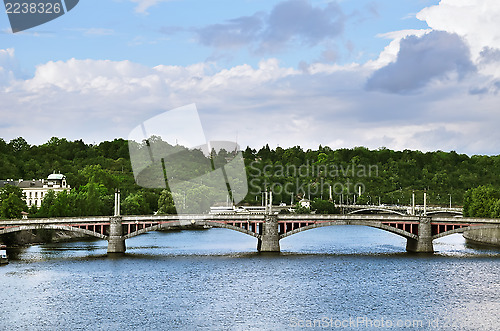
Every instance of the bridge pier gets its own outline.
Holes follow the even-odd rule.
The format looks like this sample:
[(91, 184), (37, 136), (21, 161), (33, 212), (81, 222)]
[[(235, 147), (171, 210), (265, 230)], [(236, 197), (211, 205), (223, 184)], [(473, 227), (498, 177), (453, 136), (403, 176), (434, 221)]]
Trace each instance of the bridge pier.
[(418, 235), (418, 240), (410, 238), (407, 239), (407, 244), (406, 249), (408, 252), (425, 253), (434, 253), (432, 238), (431, 217), (424, 217), (419, 218)]
[(279, 243), (280, 237), (278, 227), (278, 220), (276, 215), (266, 215), (265, 221), (263, 224), (262, 239), (258, 239), (257, 250), (261, 252), (280, 252), (280, 247)]
[(115, 216), (110, 218), (110, 229), (108, 241), (108, 247), (107, 252), (108, 254), (112, 253), (118, 253), (120, 254), (126, 252), (125, 238), (123, 237), (122, 220), (121, 216)]

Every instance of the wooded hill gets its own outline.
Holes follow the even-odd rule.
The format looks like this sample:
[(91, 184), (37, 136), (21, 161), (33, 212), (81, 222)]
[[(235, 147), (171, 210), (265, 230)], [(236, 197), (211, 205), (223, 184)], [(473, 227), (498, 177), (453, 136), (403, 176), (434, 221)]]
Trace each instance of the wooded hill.
[[(427, 191), (429, 204), (447, 206), (451, 197), (452, 205), (462, 205), (467, 190), (483, 185), (500, 189), (500, 156), (470, 156), (453, 152), (394, 151), (384, 148), (369, 150), (363, 147), (333, 150), (328, 147), (319, 146), (317, 150), (303, 150), (300, 146), (271, 149), (267, 145), (259, 150), (247, 148), (243, 151), (247, 173), (249, 192), (242, 204), (261, 204), (262, 191), (270, 189), (274, 190), (273, 200), (274, 204), (296, 202), (302, 198), (329, 200), (331, 189), (334, 201), (354, 202), (355, 196), (357, 203), (409, 204), (412, 192), (416, 192), (417, 204), (423, 203), (423, 190)], [(46, 197), (40, 211), (31, 210), (30, 215), (43, 216), (112, 215), (113, 195), (116, 188), (122, 191), (122, 211), (127, 214), (150, 214), (157, 211), (172, 212), (172, 196), (161, 189), (146, 189), (135, 184), (129, 154), (128, 141), (121, 139), (93, 144), (57, 138), (51, 138), (47, 143), (37, 146), (28, 144), (22, 137), (7, 142), (0, 138), (0, 179), (42, 179), (54, 172), (63, 173), (72, 187), (71, 194)], [(228, 160), (232, 157), (231, 151), (220, 151), (216, 157)], [(363, 195), (357, 197), (361, 186)]]

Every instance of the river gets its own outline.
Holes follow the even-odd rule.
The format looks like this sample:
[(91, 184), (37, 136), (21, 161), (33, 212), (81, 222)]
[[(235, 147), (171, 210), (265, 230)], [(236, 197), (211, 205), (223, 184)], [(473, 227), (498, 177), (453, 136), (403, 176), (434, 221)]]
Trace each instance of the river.
[(468, 246), (460, 234), (434, 240), (435, 255), (408, 254), (405, 250), (405, 239), (384, 231), (361, 226), (335, 226), (306, 231), (281, 240), (282, 254), (260, 254), (256, 252), (256, 238), (226, 229), (170, 232), (152, 232), (127, 240), (127, 254), (114, 259), (106, 256), (107, 242), (99, 240), (43, 245), (9, 251), (11, 263), (0, 267), (0, 330), (311, 330), (369, 330), (392, 329), (419, 330), (500, 330), (500, 250)]

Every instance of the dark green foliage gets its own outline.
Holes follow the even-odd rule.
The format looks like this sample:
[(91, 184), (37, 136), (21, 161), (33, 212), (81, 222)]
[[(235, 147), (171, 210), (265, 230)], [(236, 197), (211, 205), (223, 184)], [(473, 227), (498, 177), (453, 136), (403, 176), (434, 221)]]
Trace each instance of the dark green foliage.
[(308, 208), (301, 206), (297, 206), (295, 209), (295, 213), (298, 214), (310, 214), (312, 209)]
[(12, 194), (18, 198), (20, 200), (25, 200), (25, 197), (23, 193), (22, 189), (19, 188), (15, 186), (9, 185), (3, 186), (5, 187), (0, 188), (0, 202), (5, 200)]
[(0, 189), (0, 217), (3, 218), (13, 219), (14, 218), (20, 218), (22, 212), (27, 210), (27, 208), (24, 195), (21, 189), (14, 186), (8, 185)]
[(147, 208), (146, 203), (143, 196), (139, 193), (130, 193), (125, 199), (122, 203), (122, 210), (123, 214), (128, 215), (139, 215), (146, 214), (147, 212)]
[(490, 185), (486, 186), (480, 186), (476, 188), (469, 190), (465, 193), (464, 200), (463, 212), (465, 217), (482, 217), (489, 218), (491, 217), (496, 218), (500, 217), (500, 190)]
[(161, 214), (176, 214), (176, 210), (173, 198), (171, 192), (167, 190), (163, 190), (160, 195), (159, 199), (158, 200), (158, 213)]
[(21, 216), (21, 212), (27, 209), (26, 203), (13, 193), (11, 193), (8, 197), (2, 200), (0, 207), (0, 214), (2, 218), (9, 218), (7, 219), (20, 218)]
[[(352, 203), (358, 192), (356, 184), (361, 184), (364, 189), (361, 197), (356, 197), (357, 203), (410, 205), (412, 191), (416, 193), (416, 204), (422, 204), (423, 190), (428, 192), (428, 205), (449, 206), (450, 194), (453, 205), (466, 205), (467, 215), (500, 215), (500, 201), (486, 198), (491, 193), (469, 193), (463, 198), (466, 191), (482, 185), (490, 185), (493, 190), (500, 190), (500, 156), (469, 156), (452, 152), (393, 151), (385, 148), (370, 150), (363, 147), (333, 150), (326, 146), (319, 146), (318, 150), (304, 150), (300, 146), (272, 149), (267, 145), (259, 149), (246, 148), (243, 153), (248, 176), (249, 192), (243, 203), (261, 205), (263, 190), (273, 190), (273, 203), (294, 204), (302, 198), (308, 198), (313, 201), (312, 209), (319, 213), (332, 210), (327, 203), (330, 197), (329, 186), (333, 185), (332, 200)], [(147, 189), (136, 185), (131, 166), (127, 141), (122, 139), (96, 144), (87, 144), (81, 140), (69, 141), (63, 138), (51, 138), (45, 145), (31, 146), (21, 137), (7, 142), (0, 138), (0, 179), (41, 179), (55, 171), (65, 174), (72, 188), (70, 193), (48, 196), (39, 211), (30, 208), (30, 216), (57, 216), (112, 215), (115, 188), (120, 188), (124, 213), (174, 213), (175, 209), (172, 197), (162, 193), (162, 189)], [(192, 173), (202, 175), (206, 169), (206, 159), (195, 153), (184, 153), (185, 149), (178, 146), (166, 146), (171, 149), (178, 149), (181, 161), (171, 165), (167, 161), (165, 165), (172, 168), (178, 179), (193, 178)], [(175, 196), (177, 201), (185, 201), (181, 207), (187, 211), (191, 208), (200, 209), (209, 207), (203, 204), (211, 198), (209, 189), (203, 185), (195, 189), (186, 189), (182, 197)], [(20, 204), (9, 197), (11, 192), (0, 198), (9, 205), (3, 209), (11, 216), (18, 213)], [(221, 151), (214, 159), (214, 165), (221, 166), (229, 151)], [(489, 207), (475, 200), (488, 201)], [(23, 197), (18, 192), (14, 195), (22, 201)], [(193, 199), (207, 195), (207, 199)], [(6, 211), (14, 207), (12, 213)]]
[(338, 203), (342, 198), (344, 203), (354, 201), (354, 195), (359, 194), (357, 184), (362, 184), (362, 197), (355, 196), (358, 204), (389, 204), (410, 205), (412, 192), (416, 192), (416, 204), (423, 204), (423, 191), (427, 191), (427, 203), (432, 205), (449, 206), (450, 197), (454, 206), (463, 204), (464, 193), (469, 189), (482, 185), (489, 185), (500, 188), (500, 156), (469, 156), (453, 152), (445, 152), (395, 151), (384, 148), (369, 150), (363, 147), (333, 150), (327, 147), (321, 147), (317, 150), (304, 150), (298, 146), (286, 149), (279, 148), (272, 150), (267, 146), (256, 152), (248, 147), (244, 152), (245, 163), (249, 177), (249, 193), (244, 202), (261, 204), (261, 192), (267, 189), (273, 190), (274, 202), (295, 202), (304, 197), (314, 199), (329, 200), (329, 185), (333, 186), (332, 199)]
[(337, 214), (340, 212), (339, 211), (331, 201), (324, 200), (320, 199), (314, 199), (311, 205), (311, 209), (317, 213), (315, 214)]

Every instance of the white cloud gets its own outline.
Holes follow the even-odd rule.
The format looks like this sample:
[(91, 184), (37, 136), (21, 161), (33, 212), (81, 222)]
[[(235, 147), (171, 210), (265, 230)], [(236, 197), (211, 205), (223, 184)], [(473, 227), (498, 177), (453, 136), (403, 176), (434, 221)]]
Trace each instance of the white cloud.
[(496, 0), (442, 0), (438, 5), (425, 8), (417, 14), (417, 18), (427, 23), (429, 27), (435, 30), (440, 30), (458, 34), (466, 39), (470, 47), (474, 61), (478, 60), (481, 50), (485, 47), (489, 47), (500, 48), (500, 32), (498, 25), (500, 14), (500, 2)]
[(420, 37), (413, 36), (408, 36), (400, 41), (400, 49), (395, 62), (390, 63), (384, 67), (374, 72), (374, 73), (367, 82), (368, 89), (382, 90), (395, 93), (401, 93), (410, 92), (424, 86), (433, 79), (440, 79), (447, 78), (451, 75), (456, 75), (460, 78), (469, 73), (475, 71), (475, 67), (470, 60), (470, 53), (468, 47), (458, 35), (440, 31), (433, 31)]
[[(254, 49), (255, 54), (272, 53), (286, 49), (294, 44), (309, 46), (314, 46), (326, 40), (336, 39), (344, 30), (345, 16), (339, 5), (335, 2), (328, 2), (324, 7), (314, 6), (307, 0), (287, 0), (276, 4), (269, 13), (257, 12), (250, 16), (238, 17), (225, 22), (194, 29), (198, 40), (202, 45), (223, 49), (247, 47)], [(170, 33), (173, 28), (165, 28), (164, 32)]]
[(208, 138), (214, 140), (229, 140), (237, 138), (242, 147), (248, 145), (258, 148), (267, 143), (284, 147), (298, 145), (308, 148), (316, 148), (319, 144), (339, 147), (366, 146), (373, 149), (382, 146), (395, 149), (416, 148), (425, 150), (450, 149), (471, 153), (495, 153), (500, 135), (495, 124), (499, 122), (500, 116), (496, 110), (499, 100), (496, 94), (469, 95), (472, 79), (442, 83), (438, 81), (423, 87), (420, 94), (403, 96), (376, 92), (368, 92), (363, 89), (366, 79), (373, 71), (357, 64), (346, 66), (313, 64), (302, 70), (281, 66), (276, 58), (264, 60), (256, 67), (241, 65), (226, 69), (218, 68), (216, 64), (201, 63), (188, 66), (159, 66), (151, 68), (128, 61), (70, 60), (41, 64), (31, 79), (16, 79), (0, 92), (0, 112), (3, 122), (0, 135), (8, 140), (22, 135), (32, 143), (43, 143), (53, 136), (81, 139), (90, 142), (126, 137), (131, 129), (143, 121), (162, 112), (193, 102), (197, 103)]
[[(474, 1), (444, 0), (438, 5), (421, 11), (416, 17), (426, 21), (431, 29), (394, 31), (377, 36), (391, 40), (376, 60), (345, 65), (318, 63), (301, 65), (300, 70), (282, 65), (274, 58), (263, 59), (257, 66), (242, 64), (223, 69), (216, 63), (198, 63), (186, 66), (163, 65), (148, 67), (129, 61), (85, 60), (75, 59), (39, 64), (33, 77), (25, 79), (16, 74), (16, 60), (12, 49), (0, 50), (0, 95), (1, 137), (9, 139), (24, 135), (30, 143), (43, 143), (53, 136), (81, 139), (90, 142), (126, 137), (131, 129), (143, 121), (160, 113), (193, 102), (197, 104), (208, 139), (227, 140), (238, 138), (239, 145), (259, 148), (268, 142), (272, 147), (301, 145), (305, 148), (316, 148), (320, 144), (335, 148), (361, 146), (376, 148), (383, 146), (396, 149), (451, 150), (472, 154), (479, 153), (498, 154), (500, 87), (500, 32), (496, 30), (500, 7), (495, 1), (486, 1), (484, 6)], [(392, 79), (377, 82), (387, 90), (402, 92), (399, 88), (386, 83), (405, 76), (412, 78), (408, 89), (419, 93), (385, 93), (378, 90), (365, 91), (366, 80), (385, 70)], [(136, 11), (144, 13), (162, 0), (132, 0), (138, 4)], [(454, 64), (469, 64), (470, 59), (479, 71), (462, 70)], [(261, 46), (264, 37), (259, 35), (253, 46)], [(301, 36), (307, 39), (324, 35)], [(423, 74), (420, 80), (411, 75)], [(285, 32), (292, 28), (285, 23)], [(285, 33), (284, 43), (290, 42)]]
[(406, 30), (393, 31), (386, 33), (378, 34), (377, 37), (382, 38), (390, 39), (392, 40), (384, 49), (376, 60), (371, 60), (366, 63), (365, 66), (372, 69), (378, 69), (387, 65), (392, 62), (395, 62), (400, 49), (400, 44), (401, 40), (409, 36), (415, 36), (420, 37), (432, 31), (431, 29), (423, 29), (419, 30), (410, 29)]

